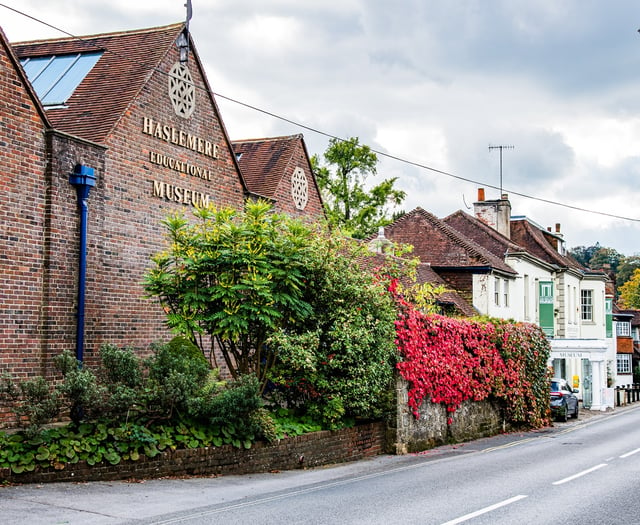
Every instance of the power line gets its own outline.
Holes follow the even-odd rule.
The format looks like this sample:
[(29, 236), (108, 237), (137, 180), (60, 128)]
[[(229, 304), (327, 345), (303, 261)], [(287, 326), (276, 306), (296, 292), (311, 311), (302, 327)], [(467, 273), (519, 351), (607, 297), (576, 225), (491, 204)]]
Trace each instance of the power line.
[[(210, 91), (207, 87), (194, 86), (214, 97), (220, 98), (295, 126), (328, 138), (340, 141), (349, 140), (338, 136), (301, 123), (272, 112), (222, 94)], [(425, 164), (410, 160), (372, 148), (369, 150), (379, 156), (461, 181), (472, 184), (499, 190), (502, 196), (502, 183), (498, 186), (457, 175)], [(587, 213), (633, 222), (640, 222), (640, 218), (634, 218), (585, 208), (523, 193), (507, 189), (508, 194), (552, 205)], [(0, 7), (3, 7), (62, 33), (81, 42), (90, 42), (80, 37), (76, 36), (64, 30), (0, 2)], [(105, 50), (127, 60), (134, 60), (107, 48)], [(169, 77), (171, 74), (154, 67), (154, 71)]]

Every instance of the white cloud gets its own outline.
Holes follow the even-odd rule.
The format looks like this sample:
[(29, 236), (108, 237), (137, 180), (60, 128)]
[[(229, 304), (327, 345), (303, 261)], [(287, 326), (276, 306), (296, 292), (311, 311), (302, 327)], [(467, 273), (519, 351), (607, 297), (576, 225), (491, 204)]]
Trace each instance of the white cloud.
[[(332, 0), (309, 2), (294, 0), (218, 0), (214, 2), (193, 1), (192, 34), (214, 91), (339, 137), (357, 136), (371, 147), (457, 176), (453, 177), (383, 157), (379, 166), (379, 177), (398, 177), (398, 185), (407, 191), (406, 210), (419, 205), (441, 217), (474, 202), (478, 185), (498, 185), (498, 156), (489, 144), (511, 144), (515, 148), (504, 153), (504, 188), (510, 191), (514, 214), (525, 214), (545, 227), (560, 222), (569, 246), (600, 244), (627, 253), (640, 252), (640, 223), (607, 217), (522, 197), (516, 193), (632, 218), (640, 218), (636, 205), (640, 198), (640, 40), (637, 29), (640, 19), (640, 3), (634, 0), (598, 2), (543, 0), (471, 0), (459, 3), (439, 0)], [(185, 20), (184, 0), (113, 0), (5, 0), (5, 3), (77, 35), (166, 24)], [(323, 153), (328, 137), (219, 98), (223, 119), (232, 138), (304, 133), (310, 153)], [(0, 25), (12, 41), (63, 35), (0, 6)], [(489, 195), (497, 196), (498, 190), (488, 188)]]

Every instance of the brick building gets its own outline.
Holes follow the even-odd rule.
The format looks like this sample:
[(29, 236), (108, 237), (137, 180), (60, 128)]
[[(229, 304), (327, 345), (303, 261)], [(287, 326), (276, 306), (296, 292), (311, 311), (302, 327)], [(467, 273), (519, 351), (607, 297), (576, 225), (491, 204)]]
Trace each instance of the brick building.
[[(0, 201), (0, 370), (21, 378), (50, 372), (50, 357), (76, 346), (80, 272), (81, 201), (69, 177), (81, 165), (96, 177), (87, 199), (84, 328), (85, 359), (91, 360), (100, 345), (107, 342), (141, 349), (168, 337), (161, 308), (145, 297), (141, 283), (151, 255), (165, 247), (161, 220), (176, 210), (188, 213), (193, 206), (209, 203), (241, 208), (247, 198), (270, 198), (276, 210), (317, 219), (324, 214), (302, 136), (263, 141), (270, 145), (271, 157), (251, 151), (250, 146), (231, 143), (194, 46), (182, 23), (163, 27), (83, 37), (10, 44), (0, 28), (0, 190), (4, 196)], [(277, 157), (288, 161), (280, 163), (268, 161)]]

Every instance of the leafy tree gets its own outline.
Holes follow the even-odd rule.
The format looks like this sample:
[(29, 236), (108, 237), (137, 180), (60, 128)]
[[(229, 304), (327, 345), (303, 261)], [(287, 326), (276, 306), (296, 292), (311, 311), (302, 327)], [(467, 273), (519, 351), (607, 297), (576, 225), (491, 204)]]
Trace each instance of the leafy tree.
[(601, 248), (598, 242), (594, 245), (589, 247), (581, 246), (575, 247), (570, 250), (570, 254), (581, 264), (586, 267), (589, 267), (591, 259), (595, 252)]
[(629, 309), (640, 309), (640, 269), (636, 269), (629, 280), (619, 288), (620, 296), (620, 305)]
[(331, 139), (328, 147), (324, 154), (325, 165), (321, 165), (319, 157), (315, 154), (311, 159), (313, 168), (324, 199), (326, 213), (330, 224), (341, 227), (345, 232), (356, 238), (364, 238), (376, 232), (379, 226), (387, 225), (392, 221), (388, 216), (387, 205), (400, 205), (406, 196), (404, 191), (394, 188), (397, 178), (386, 179), (369, 190), (365, 189), (365, 182), (368, 176), (377, 174), (377, 156), (368, 146), (359, 144), (359, 138), (355, 137), (347, 140)]
[(334, 427), (346, 418), (380, 417), (385, 410), (396, 360), (395, 333), (396, 310), (384, 283), (362, 268), (363, 260), (370, 255), (362, 245), (350, 239), (325, 237), (319, 240), (314, 257), (309, 267), (309, 300), (314, 312), (295, 329), (275, 333), (270, 340), (270, 345), (278, 350), (278, 362), (271, 375), (275, 389), (274, 396), (284, 396), (287, 406), (298, 406), (328, 427)]
[(589, 268), (596, 270), (601, 269), (613, 275), (617, 272), (618, 267), (623, 255), (612, 248), (601, 247), (594, 252), (589, 262)]
[(205, 351), (205, 340), (210, 339), (210, 354), (215, 361), (214, 344), (220, 349), (227, 367), (234, 378), (253, 373), (264, 387), (267, 372), (276, 356), (265, 347), (265, 341), (272, 332), (294, 325), (311, 314), (311, 307), (304, 296), (306, 273), (305, 266), (306, 254), (313, 237), (311, 230), (300, 222), (272, 212), (271, 205), (263, 201), (247, 202), (244, 212), (228, 208), (216, 209), (212, 206), (194, 211), (197, 222), (191, 224), (183, 215), (174, 215), (164, 221), (171, 243), (168, 250), (153, 257), (154, 265), (145, 278), (145, 288), (149, 295), (158, 298), (167, 313), (167, 325), (178, 333), (183, 334)]
[(623, 285), (629, 280), (630, 280), (633, 274), (636, 269), (640, 268), (640, 255), (635, 255), (629, 256), (623, 256), (621, 259), (617, 269), (616, 278), (616, 285), (619, 289)]

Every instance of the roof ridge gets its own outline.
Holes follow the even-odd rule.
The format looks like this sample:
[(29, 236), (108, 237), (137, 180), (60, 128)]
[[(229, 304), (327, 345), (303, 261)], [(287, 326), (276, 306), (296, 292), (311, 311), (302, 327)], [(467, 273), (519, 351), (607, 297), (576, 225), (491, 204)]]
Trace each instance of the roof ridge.
[(512, 273), (517, 273), (507, 263), (493, 254), (487, 249), (483, 247), (472, 239), (468, 237), (431, 213), (426, 211), (421, 208), (417, 208), (412, 211), (420, 210), (418, 212), (424, 217), (431, 222), (432, 226), (436, 227), (452, 241), (459, 244), (464, 248), (481, 259), (484, 263), (502, 271), (507, 271), (506, 268)]
[(26, 41), (11, 42), (11, 46), (19, 46), (49, 43), (59, 43), (98, 39), (103, 38), (107, 38), (118, 37), (126, 35), (145, 34), (159, 32), (184, 26), (184, 22), (179, 22), (166, 25), (148, 28), (142, 28), (131, 30), (123, 30), (104, 33), (99, 33), (88, 35), (76, 35), (54, 38), (48, 38)]
[(304, 136), (301, 134), (296, 134), (292, 135), (287, 135), (272, 137), (255, 138), (245, 139), (236, 139), (230, 141), (233, 143), (245, 143), (268, 142), (282, 141), (289, 140), (293, 140), (298, 139)]
[(526, 251), (524, 248), (480, 219), (471, 215), (461, 210), (457, 210), (443, 219), (446, 223), (448, 219), (458, 216), (472, 225), (481, 228), (483, 232), (490, 236), (495, 240), (503, 243), (509, 248), (517, 249), (520, 251)]

